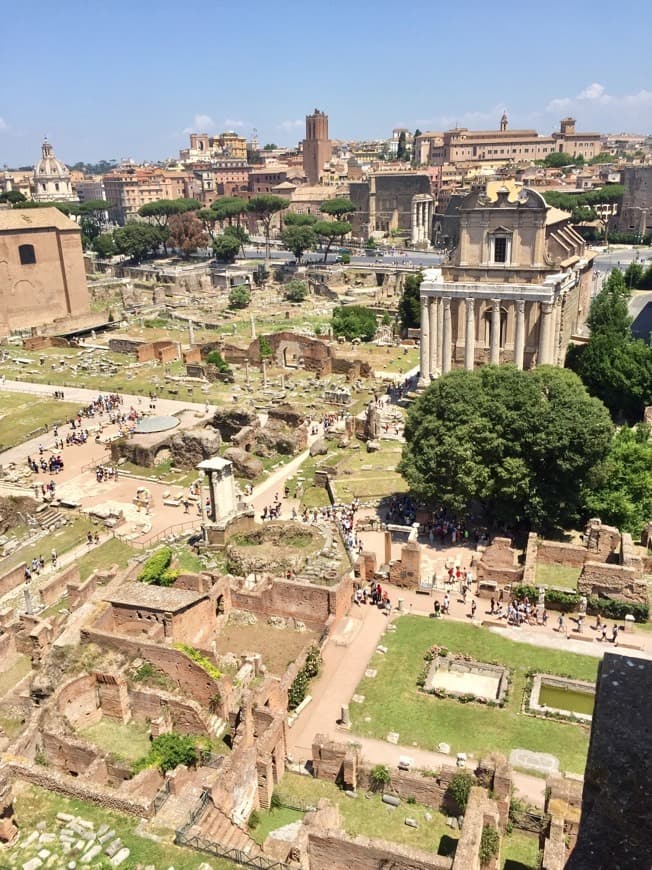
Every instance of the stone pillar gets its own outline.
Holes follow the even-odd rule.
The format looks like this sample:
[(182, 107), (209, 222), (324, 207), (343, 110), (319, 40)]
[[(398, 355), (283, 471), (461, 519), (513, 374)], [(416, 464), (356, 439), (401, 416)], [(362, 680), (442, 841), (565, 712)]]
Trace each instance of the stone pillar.
[(443, 326), (442, 330), (443, 336), (442, 345), (443, 343), (442, 358), (442, 373), (445, 374), (451, 370), (452, 336), (451, 309), (451, 300), (449, 296), (442, 299), (443, 305)]
[(205, 544), (208, 542), (208, 534), (207, 525), (208, 521), (205, 504), (202, 485), (200, 483), (199, 490), (200, 508), (202, 523), (202, 530)]
[(542, 302), (541, 307), (539, 338), (538, 365), (550, 364), (550, 350), (552, 322), (552, 304), (548, 302)]
[(437, 299), (438, 312), (437, 349), (437, 357), (440, 373), (443, 369), (443, 307), (441, 297)]
[(439, 371), (438, 348), (438, 299), (431, 297), (429, 300), (429, 315), (430, 345), (429, 349), (430, 363), (430, 374), (431, 380), (435, 378)]
[(384, 534), (384, 558), (385, 564), (390, 564), (392, 557), (392, 540), (390, 531), (386, 530)]
[(255, 322), (253, 314), (251, 314), (250, 317), (251, 334), (251, 338), (253, 341), (256, 337), (256, 333)]
[(516, 326), (515, 339), (514, 360), (516, 367), (523, 370), (524, 362), (525, 336), (525, 300), (516, 300)]
[(466, 298), (465, 302), (466, 312), (465, 347), (465, 370), (472, 371), (474, 367), (475, 347), (475, 325), (474, 302), (474, 298)]
[(561, 314), (561, 297), (558, 297), (553, 306), (553, 326), (551, 332), (551, 346), (550, 361), (552, 365), (559, 365), (560, 342)]
[(189, 343), (191, 347), (195, 345), (194, 325), (191, 319), (188, 321)]
[(497, 365), (500, 361), (500, 331), (501, 321), (500, 300), (494, 299), (492, 301), (491, 324), (490, 359), (490, 363)]
[(249, 360), (245, 358), (245, 384), (249, 386)]
[(350, 718), (349, 705), (343, 704), (341, 707), (341, 716), (340, 721), (343, 726), (348, 727), (351, 725)]
[(420, 349), (420, 376), (418, 386), (423, 387), (427, 386), (430, 381), (430, 328), (428, 306), (428, 297), (422, 295), (421, 300), (421, 326)]
[(267, 366), (265, 358), (264, 360), (263, 358), (262, 362), (263, 384), (264, 389), (268, 386), (267, 375)]
[(413, 200), (411, 208), (411, 240), (414, 245), (418, 239), (417, 210), (417, 202)]

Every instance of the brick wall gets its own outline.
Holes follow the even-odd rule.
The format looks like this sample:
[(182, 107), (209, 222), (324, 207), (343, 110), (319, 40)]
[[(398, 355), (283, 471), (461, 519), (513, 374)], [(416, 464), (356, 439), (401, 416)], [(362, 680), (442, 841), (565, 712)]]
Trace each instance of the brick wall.
[(65, 716), (72, 726), (78, 729), (86, 728), (98, 722), (102, 714), (99, 708), (99, 697), (96, 684), (96, 677), (92, 673), (74, 678), (62, 687), (57, 696), (57, 711)]
[(495, 870), (499, 865), (499, 855), (488, 863), (481, 866), (479, 852), (482, 830), (485, 824), (491, 825), (499, 830), (500, 819), (495, 801), (491, 800), (484, 789), (477, 787), (472, 787), (464, 817), (461, 834), (457, 846), (453, 863), (453, 870)]
[(406, 846), (402, 846), (378, 839), (371, 839), (360, 836), (352, 838), (340, 830), (330, 830), (311, 830), (308, 834), (308, 850), (310, 870), (382, 870), (387, 867), (393, 870), (449, 870), (452, 866), (452, 859)]
[(542, 563), (563, 565), (577, 567), (581, 567), (584, 563), (587, 553), (586, 549), (583, 545), (571, 544), (544, 540), (539, 542), (538, 547), (538, 561)]
[(72, 564), (67, 568), (57, 574), (54, 578), (44, 585), (39, 590), (43, 603), (47, 607), (61, 599), (66, 592), (66, 587), (69, 582), (74, 583), (80, 581), (79, 569), (76, 564)]
[(21, 563), (0, 576), (0, 597), (3, 596), (17, 587), (24, 581), (24, 571), (26, 567), (26, 563), (22, 562)]
[(232, 589), (231, 596), (232, 608), (238, 609), (268, 616), (272, 615), (297, 618), (305, 622), (310, 628), (323, 628), (330, 616), (338, 618), (346, 613), (351, 603), (353, 580), (347, 577), (336, 587), (324, 587), (311, 584), (288, 581), (275, 577), (270, 585), (261, 591), (252, 594)]
[(578, 581), (578, 590), (585, 595), (597, 595), (639, 603), (648, 603), (648, 592), (647, 583), (639, 578), (639, 572), (632, 568), (616, 564), (587, 561), (584, 565)]

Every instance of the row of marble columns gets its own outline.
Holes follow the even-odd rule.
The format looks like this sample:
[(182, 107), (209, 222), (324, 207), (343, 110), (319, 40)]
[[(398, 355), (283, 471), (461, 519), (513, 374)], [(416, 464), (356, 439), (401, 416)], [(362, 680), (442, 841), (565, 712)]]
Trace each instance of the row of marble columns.
[[(452, 328), (451, 297), (421, 297), (420, 385), (426, 385), (431, 379), (451, 371), (453, 338)], [(541, 303), (537, 364), (559, 364), (559, 335), (561, 327), (561, 301), (559, 297), (554, 303), (546, 302)], [(473, 370), (475, 362), (476, 336), (475, 298), (465, 298), (465, 326), (464, 369)], [(521, 370), (524, 365), (526, 331), (525, 312), (525, 299), (513, 300), (516, 316), (514, 343), (514, 362)], [(500, 346), (502, 306), (505, 300), (491, 299), (491, 320), (489, 358), (491, 364), (500, 364)]]
[(412, 205), (411, 228), (411, 240), (413, 244), (430, 241), (432, 217), (432, 200), (413, 200)]

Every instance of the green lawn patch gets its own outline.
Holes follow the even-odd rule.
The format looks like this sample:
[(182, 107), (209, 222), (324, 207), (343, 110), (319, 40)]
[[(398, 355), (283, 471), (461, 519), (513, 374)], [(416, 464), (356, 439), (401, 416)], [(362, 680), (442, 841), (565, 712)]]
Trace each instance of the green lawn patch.
[(65, 423), (79, 412), (79, 404), (51, 399), (41, 399), (31, 394), (3, 392), (0, 396), (0, 451), (22, 443), (31, 437), (42, 435), (45, 445), (53, 439), (41, 430), (45, 424), (51, 429), (53, 425)]
[(39, 539), (36, 544), (31, 544), (21, 547), (1, 561), (0, 570), (4, 573), (22, 562), (31, 563), (32, 559), (43, 556), (48, 563), (52, 547), (56, 549), (59, 556), (76, 546), (86, 541), (87, 531), (96, 529), (88, 518), (72, 514), (69, 522), (44, 537)]
[[(494, 750), (507, 756), (514, 747), (550, 753), (559, 757), (562, 769), (578, 773), (584, 770), (590, 730), (586, 726), (531, 717), (520, 713), (527, 672), (562, 674), (589, 681), (596, 680), (598, 662), (596, 658), (514, 642), (482, 628), (455, 622), (429, 619), (417, 616), (405, 616), (396, 620), (397, 632), (387, 634), (382, 640), (388, 651), (386, 655), (374, 654), (368, 666), (378, 669), (375, 679), (363, 679), (356, 691), (365, 696), (365, 703), (350, 706), (354, 733), (384, 739), (391, 730), (399, 732), (401, 745), (415, 744), (432, 751), (441, 742), (449, 743), (453, 753), (460, 751), (472, 753), (477, 757)], [(425, 664), (423, 657), (428, 648), (435, 644), (446, 647), (452, 652), (464, 653), (479, 661), (504, 665), (510, 669), (512, 680), (508, 702), (504, 708), (491, 708), (478, 703), (463, 704), (453, 699), (435, 697), (419, 692), (416, 681)]]
[(502, 870), (538, 870), (540, 865), (539, 860), (540, 853), (538, 835), (530, 835), (523, 832), (514, 830), (511, 834), (507, 834), (503, 839), (501, 848)]
[(296, 810), (284, 807), (279, 808), (274, 808), (268, 811), (258, 811), (259, 822), (250, 832), (253, 839), (261, 846), (269, 833), (278, 829), (286, 825), (302, 819), (305, 813)]
[(537, 562), (536, 569), (536, 585), (554, 586), (567, 588), (577, 590), (577, 584), (581, 571), (581, 567), (565, 566), (553, 564), (548, 564)]
[(151, 747), (147, 725), (143, 722), (132, 721), (124, 724), (103, 717), (99, 722), (79, 732), (80, 736), (120, 759), (129, 762), (133, 762), (147, 755)]
[(105, 569), (114, 564), (118, 564), (119, 570), (124, 568), (137, 551), (127, 543), (117, 538), (112, 538), (107, 541), (91, 549), (83, 556), (77, 560), (81, 579), (85, 580), (97, 569)]
[[(276, 791), (282, 802), (298, 806), (316, 806), (319, 799), (325, 797), (338, 806), (342, 816), (344, 831), (353, 836), (380, 837), (388, 841), (411, 846), (440, 854), (452, 855), (459, 833), (446, 826), (446, 817), (441, 813), (417, 803), (409, 804), (403, 801), (399, 808), (392, 808), (383, 803), (379, 794), (368, 797), (360, 792), (357, 799), (348, 798), (335, 784), (287, 772)], [(404, 825), (407, 817), (415, 818), (419, 824), (417, 829)], [(425, 813), (432, 815), (431, 821), (426, 820)]]

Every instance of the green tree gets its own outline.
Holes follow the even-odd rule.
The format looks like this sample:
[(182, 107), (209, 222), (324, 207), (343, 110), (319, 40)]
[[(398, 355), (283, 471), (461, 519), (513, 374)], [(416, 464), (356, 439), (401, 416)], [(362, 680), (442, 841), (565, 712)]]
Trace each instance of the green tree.
[(234, 263), (240, 249), (240, 241), (234, 236), (224, 232), (222, 235), (215, 239), (212, 246), (215, 255), (217, 259), (228, 264), (229, 263)]
[(628, 289), (638, 288), (640, 285), (645, 271), (642, 265), (636, 261), (631, 261), (624, 273), (624, 283)]
[(289, 301), (295, 303), (299, 303), (304, 301), (308, 293), (308, 289), (304, 281), (295, 279), (288, 282), (285, 288), (285, 298)]
[(112, 233), (102, 233), (93, 240), (92, 245), (93, 248), (100, 257), (105, 258), (113, 256), (116, 252), (116, 248)]
[(27, 201), (25, 196), (19, 191), (14, 190), (10, 190), (0, 194), (0, 203), (9, 203), (13, 205)]
[(559, 168), (577, 163), (577, 160), (569, 154), (565, 152), (551, 152), (544, 158), (543, 163), (546, 166), (552, 168)]
[(391, 783), (391, 774), (388, 768), (384, 765), (377, 765), (371, 770), (370, 778), (373, 789), (381, 792), (382, 793), (387, 786)]
[(188, 767), (196, 767), (199, 757), (196, 746), (196, 738), (191, 735), (183, 735), (173, 732), (169, 732), (153, 739), (150, 750), (147, 756), (134, 764), (134, 773), (150, 767), (157, 767), (162, 775), (182, 764)]
[(589, 395), (579, 379), (571, 371), (545, 366), (527, 372), (509, 366), (486, 366), (476, 371), (455, 371), (433, 382), (411, 408), (405, 428), (406, 443), (399, 468), (417, 496), (433, 507), (439, 505), (460, 516), (481, 505), (488, 521), (497, 524), (524, 524), (542, 530), (570, 525), (583, 516), (584, 506), (582, 484), (594, 467), (606, 457), (612, 434), (612, 424), (602, 403)]
[(484, 824), (482, 830), (479, 851), (479, 856), (481, 867), (489, 865), (494, 858), (499, 854), (500, 848), (500, 836), (497, 829), (492, 825)]
[(247, 212), (247, 201), (241, 197), (223, 196), (216, 200), (211, 204), (210, 209), (216, 216), (216, 217), (223, 225), (225, 221), (232, 226), (234, 219), (239, 226), (242, 215)]
[(403, 330), (420, 328), (421, 322), (420, 287), (423, 280), (423, 272), (407, 275), (404, 284), (403, 293), (398, 308), (399, 318)]
[(194, 199), (179, 198), (181, 199), (163, 199), (145, 204), (139, 208), (138, 212), (139, 216), (145, 218), (158, 227), (167, 227), (170, 219), (174, 215), (178, 215), (188, 211), (195, 211), (200, 209), (200, 203)]
[(587, 321), (592, 333), (587, 344), (569, 348), (567, 356), (567, 366), (579, 375), (591, 394), (602, 400), (609, 410), (614, 420), (624, 419), (635, 422), (641, 419), (644, 407), (652, 402), (652, 348), (643, 341), (633, 339), (631, 332), (631, 318), (628, 311), (629, 289), (621, 272), (615, 268), (606, 280), (601, 291), (593, 300)]
[(271, 346), (267, 338), (262, 334), (259, 339), (259, 352), (262, 359), (268, 359), (272, 357), (273, 351)]
[(284, 223), (286, 227), (294, 226), (311, 227), (317, 222), (318, 218), (315, 214), (301, 214), (290, 212), (284, 216)]
[(209, 240), (208, 235), (204, 231), (201, 221), (191, 211), (171, 216), (168, 224), (169, 236), (168, 241), (175, 248), (180, 251), (183, 257), (188, 257), (198, 249), (207, 245)]
[(325, 245), (323, 262), (326, 263), (333, 243), (336, 239), (341, 243), (345, 236), (349, 234), (352, 230), (352, 226), (349, 222), (339, 220), (329, 221), (318, 221), (314, 226), (314, 231), (320, 239)]
[(406, 135), (405, 131), (401, 131), (399, 135), (397, 149), (397, 161), (404, 161), (408, 159), (408, 151), (406, 143)]
[(234, 309), (244, 309), (250, 304), (251, 298), (250, 290), (244, 285), (240, 285), (234, 287), (229, 294), (229, 308)]
[(338, 221), (347, 215), (357, 211), (356, 205), (348, 198), (338, 197), (324, 202), (320, 207), (321, 212), (335, 218)]
[(224, 230), (224, 234), (232, 237), (238, 240), (242, 256), (244, 256), (244, 246), (250, 241), (250, 237), (245, 227), (239, 224), (234, 224), (232, 225), (227, 225)]
[(269, 259), (270, 253), (270, 246), (269, 242), (270, 238), (272, 221), (275, 215), (281, 212), (288, 207), (290, 201), (284, 198), (268, 194), (262, 194), (251, 198), (247, 205), (247, 211), (255, 215), (258, 220), (262, 223), (265, 238), (266, 250), (266, 259)]
[(636, 540), (652, 514), (652, 441), (650, 427), (643, 423), (632, 428), (622, 427), (616, 431), (606, 459), (596, 471), (587, 492), (587, 505), (591, 514), (599, 517), (605, 522), (631, 533)]
[(344, 336), (348, 341), (358, 338), (364, 341), (369, 341), (374, 337), (377, 326), (376, 315), (371, 310), (359, 305), (345, 306), (337, 308), (333, 311), (332, 322), (333, 331), (336, 336)]
[(200, 220), (205, 231), (210, 237), (211, 241), (215, 241), (215, 233), (217, 225), (220, 221), (218, 216), (211, 208), (205, 208), (197, 211), (195, 216)]
[(167, 228), (156, 226), (140, 222), (142, 223), (130, 223), (113, 231), (113, 237), (116, 249), (118, 253), (130, 256), (135, 262), (139, 262), (155, 253), (167, 237)]
[(269, 270), (261, 263), (259, 263), (253, 273), (254, 284), (258, 287), (263, 287), (269, 278), (270, 276)]
[(281, 239), (283, 243), (294, 255), (299, 263), (305, 251), (315, 248), (317, 240), (315, 232), (311, 226), (292, 225), (286, 227), (281, 234)]
[(452, 778), (448, 788), (448, 793), (454, 800), (462, 814), (465, 812), (471, 788), (475, 785), (475, 779), (472, 774), (465, 772), (460, 772), (455, 774)]

